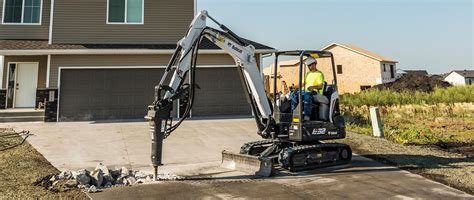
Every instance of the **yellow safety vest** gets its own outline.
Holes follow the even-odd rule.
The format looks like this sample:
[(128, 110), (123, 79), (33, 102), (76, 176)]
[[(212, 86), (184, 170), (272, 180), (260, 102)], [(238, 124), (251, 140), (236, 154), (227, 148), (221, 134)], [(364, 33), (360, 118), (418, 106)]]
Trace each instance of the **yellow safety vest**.
[[(324, 85), (325, 80), (324, 77), (323, 73), (321, 71), (317, 70), (318, 71), (312, 72), (310, 71), (306, 73), (304, 80), (305, 88), (306, 91), (310, 91), (309, 90), (308, 88), (312, 86)], [(323, 89), (321, 89), (316, 91), (321, 94), (323, 91)]]

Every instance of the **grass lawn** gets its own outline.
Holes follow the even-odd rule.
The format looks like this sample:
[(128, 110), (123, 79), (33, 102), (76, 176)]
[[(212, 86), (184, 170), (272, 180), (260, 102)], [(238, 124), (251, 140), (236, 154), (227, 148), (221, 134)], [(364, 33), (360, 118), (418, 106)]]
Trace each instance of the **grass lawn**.
[[(438, 142), (450, 143), (454, 142), (469, 143), (474, 142), (474, 103), (457, 103), (454, 104), (418, 105), (386, 106), (380, 106), (380, 113), (383, 124), (385, 135), (388, 138), (399, 143), (408, 144), (417, 144), (422, 145), (440, 143)], [(347, 107), (347, 106), (342, 109), (346, 118), (347, 126), (348, 130), (368, 135), (372, 135), (372, 129), (369, 117), (369, 106)]]
[(397, 92), (389, 90), (369, 90), (354, 94), (344, 94), (341, 98), (341, 109), (346, 120), (348, 130), (364, 134), (370, 135), (372, 131), (369, 115), (369, 108), (373, 106), (379, 107), (385, 135), (388, 138), (396, 142), (406, 144), (427, 145), (439, 143), (457, 143), (472, 144), (474, 140), (474, 85), (468, 86), (456, 86), (445, 88), (435, 88), (433, 92), (412, 92), (414, 91)]
[[(35, 186), (35, 182), (48, 175), (60, 172), (55, 168), (38, 152), (29, 144), (26, 142), (21, 145), (11, 149), (0, 151), (0, 199), (89, 199), (85, 194), (78, 190), (57, 193), (48, 190), (40, 186)], [(9, 129), (0, 128), (0, 150), (10, 146), (21, 143), (23, 139), (17, 135), (11, 135), (15, 131)]]

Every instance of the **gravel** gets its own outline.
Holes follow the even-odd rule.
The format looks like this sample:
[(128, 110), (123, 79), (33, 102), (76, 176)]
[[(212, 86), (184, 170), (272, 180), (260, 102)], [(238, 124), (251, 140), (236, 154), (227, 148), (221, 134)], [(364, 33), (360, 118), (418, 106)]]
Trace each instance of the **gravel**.
[(404, 145), (392, 142), (388, 140), (350, 132), (348, 132), (345, 139), (337, 142), (342, 142), (350, 145), (355, 153), (368, 157), (386, 164), (395, 166), (423, 176), (430, 179), (440, 182), (474, 195), (474, 158), (460, 154), (443, 151), (436, 148), (424, 146), (416, 146)]

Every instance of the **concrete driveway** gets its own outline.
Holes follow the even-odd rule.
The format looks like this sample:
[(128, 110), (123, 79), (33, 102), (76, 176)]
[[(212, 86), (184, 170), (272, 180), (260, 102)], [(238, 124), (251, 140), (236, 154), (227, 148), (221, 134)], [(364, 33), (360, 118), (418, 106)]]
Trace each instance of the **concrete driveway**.
[[(220, 120), (189, 120), (183, 123), (164, 143), (163, 167), (160, 168), (160, 173), (170, 173), (189, 176), (199, 175), (212, 178), (204, 180), (168, 182), (110, 189), (103, 192), (90, 195), (95, 199), (136, 199), (175, 198), (184, 199), (207, 198), (214, 199), (241, 198), (312, 199), (316, 198), (341, 199), (373, 199), (388, 198), (401, 199), (420, 198), (435, 199), (458, 198), (474, 198), (463, 192), (396, 168), (383, 165), (372, 160), (354, 155), (354, 161), (348, 166), (291, 174), (281, 171), (277, 176), (266, 179), (245, 176), (237, 172), (231, 172), (218, 168), (222, 149), (238, 152), (241, 145), (246, 142), (260, 139), (256, 133), (255, 122), (251, 119), (222, 119)], [(124, 166), (132, 169), (151, 172), (150, 161), (150, 136), (146, 122), (72, 122), (70, 123), (11, 123), (5, 125), (18, 131), (27, 129), (34, 135), (27, 140), (56, 167), (61, 170), (69, 169), (94, 168), (100, 161), (110, 168)]]
[[(12, 123), (8, 125), (16, 130), (29, 130), (34, 136), (27, 138), (29, 142), (57, 168), (61, 170), (75, 170), (83, 168), (94, 168), (100, 162), (106, 164), (109, 168), (125, 166), (129, 169), (151, 171), (150, 159), (151, 141), (148, 123), (142, 122), (63, 122), (61, 123)], [(163, 162), (165, 166), (159, 168), (162, 173), (178, 173), (188, 168), (194, 168), (198, 166), (211, 166), (216, 163), (220, 163), (222, 150), (238, 151), (243, 143), (261, 138), (256, 134), (255, 122), (249, 119), (228, 119), (224, 120), (190, 120), (183, 123), (164, 143)]]

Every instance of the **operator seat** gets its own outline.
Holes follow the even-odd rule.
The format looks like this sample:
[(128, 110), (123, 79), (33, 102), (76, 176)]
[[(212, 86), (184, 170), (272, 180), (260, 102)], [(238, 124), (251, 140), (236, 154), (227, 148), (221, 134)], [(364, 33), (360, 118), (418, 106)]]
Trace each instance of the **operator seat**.
[(322, 94), (317, 93), (313, 94), (313, 103), (316, 104), (316, 105), (318, 112), (317, 114), (318, 120), (324, 121), (328, 121), (329, 119), (329, 107), (330, 102), (329, 99), (334, 91), (334, 89), (330, 86), (327, 85), (327, 81), (326, 83), (325, 81)]

